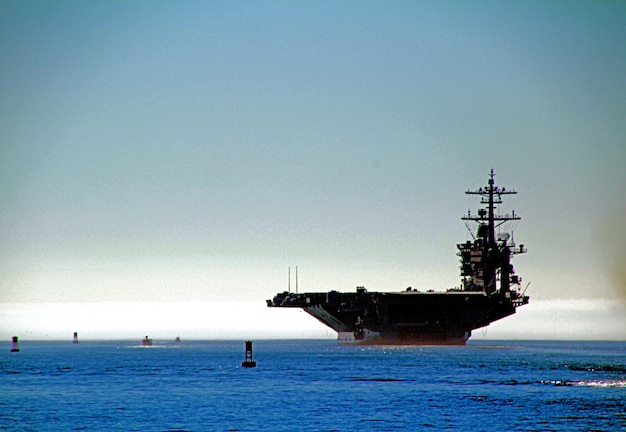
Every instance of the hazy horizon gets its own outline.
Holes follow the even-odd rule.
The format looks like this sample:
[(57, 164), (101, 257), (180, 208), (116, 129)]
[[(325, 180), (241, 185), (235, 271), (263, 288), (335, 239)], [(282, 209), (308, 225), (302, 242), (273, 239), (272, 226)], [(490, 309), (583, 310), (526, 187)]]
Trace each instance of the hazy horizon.
[[(184, 340), (337, 339), (337, 334), (300, 309), (277, 309), (264, 307), (254, 302), (226, 302), (123, 302), (35, 304), (0, 304), (0, 340), (10, 341), (11, 336), (18, 335), (21, 340), (71, 340), (73, 333), (77, 332), (80, 340), (141, 340), (145, 335), (159, 342), (173, 341), (177, 336)], [(589, 340), (594, 341), (625, 340), (626, 316), (623, 306), (606, 301), (560, 300), (540, 300), (517, 310), (516, 314), (473, 331), (470, 340)]]

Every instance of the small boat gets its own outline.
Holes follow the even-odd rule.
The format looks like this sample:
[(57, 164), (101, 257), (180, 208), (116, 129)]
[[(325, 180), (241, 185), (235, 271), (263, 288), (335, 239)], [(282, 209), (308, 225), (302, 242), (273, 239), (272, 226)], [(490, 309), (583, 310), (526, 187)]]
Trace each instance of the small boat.
[(142, 341), (142, 346), (152, 346), (152, 339), (147, 336), (145, 336), (145, 337)]

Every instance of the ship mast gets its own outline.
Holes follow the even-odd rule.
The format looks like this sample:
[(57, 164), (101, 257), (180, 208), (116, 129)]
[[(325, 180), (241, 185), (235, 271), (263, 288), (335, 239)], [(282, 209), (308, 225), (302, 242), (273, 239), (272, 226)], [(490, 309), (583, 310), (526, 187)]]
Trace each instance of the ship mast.
[(496, 206), (502, 204), (502, 195), (515, 195), (516, 191), (496, 186), (494, 180), (495, 174), (493, 169), (491, 169), (488, 185), (477, 190), (467, 190), (466, 195), (481, 195), (480, 203), (487, 206), (479, 209), (477, 214), (472, 214), (470, 210), (461, 220), (478, 222), (478, 241), (482, 243), (482, 255), (481, 259), (482, 275), (485, 291), (492, 293), (496, 290), (496, 282), (497, 270), (501, 268), (501, 293), (509, 292), (510, 275), (510, 254), (525, 252), (522, 244), (518, 250), (512, 251), (507, 243), (508, 238), (496, 239), (496, 228), (506, 222), (521, 219), (513, 210), (511, 215), (501, 215), (496, 213)]
[(487, 204), (487, 208), (479, 209), (478, 215), (473, 215), (468, 211), (467, 216), (462, 217), (462, 220), (468, 220), (477, 222), (482, 225), (488, 227), (488, 242), (491, 246), (496, 244), (495, 229), (500, 225), (505, 222), (513, 220), (520, 220), (521, 218), (513, 210), (512, 215), (500, 215), (496, 214), (496, 206), (502, 203), (502, 195), (512, 195), (517, 194), (517, 191), (497, 187), (494, 180), (495, 174), (493, 169), (491, 169), (490, 178), (488, 182), (488, 186), (473, 191), (469, 190), (465, 192), (468, 195), (481, 195), (481, 204)]

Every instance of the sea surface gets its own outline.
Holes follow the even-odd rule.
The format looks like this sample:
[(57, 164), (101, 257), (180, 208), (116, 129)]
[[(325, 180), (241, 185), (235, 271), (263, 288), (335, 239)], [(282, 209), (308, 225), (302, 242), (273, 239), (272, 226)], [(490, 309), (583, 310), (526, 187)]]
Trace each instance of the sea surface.
[(421, 430), (496, 431), (626, 431), (626, 342), (578, 342), (470, 341), (466, 347), (445, 347), (339, 346), (333, 340), (254, 340), (253, 355), (257, 368), (243, 369), (244, 341), (154, 341), (153, 347), (142, 347), (139, 341), (82, 341), (74, 346), (70, 341), (20, 341), (21, 352), (10, 354), (10, 341), (0, 344), (0, 431), (69, 431), (73, 430), (140, 431), (417, 431)]

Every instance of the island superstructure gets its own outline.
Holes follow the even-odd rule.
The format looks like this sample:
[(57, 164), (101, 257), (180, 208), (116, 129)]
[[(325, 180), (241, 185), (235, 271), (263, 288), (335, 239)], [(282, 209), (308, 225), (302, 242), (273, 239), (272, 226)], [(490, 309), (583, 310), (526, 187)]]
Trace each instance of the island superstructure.
[(479, 196), (482, 207), (475, 214), (470, 211), (461, 218), (468, 224), (475, 224), (472, 239), (457, 245), (458, 253), (461, 263), (461, 282), (460, 286), (441, 291), (429, 289), (421, 290), (410, 288), (394, 292), (373, 292), (358, 286), (355, 292), (341, 292), (337, 291), (296, 293), (290, 292), (279, 293), (267, 302), (267, 306), (281, 308), (301, 308), (338, 333), (339, 343), (417, 345), (464, 345), (473, 331), (515, 313), (516, 308), (528, 303), (530, 298), (521, 291), (521, 278), (515, 273), (511, 260), (514, 255), (527, 252), (524, 244), (516, 245), (511, 232), (504, 232), (499, 229), (507, 222), (517, 222), (522, 218), (513, 211), (509, 214), (498, 214), (498, 208), (503, 202), (503, 197), (516, 194), (514, 190), (496, 186), (494, 172), (492, 168), (487, 186), (474, 190), (468, 190), (466, 194)]

